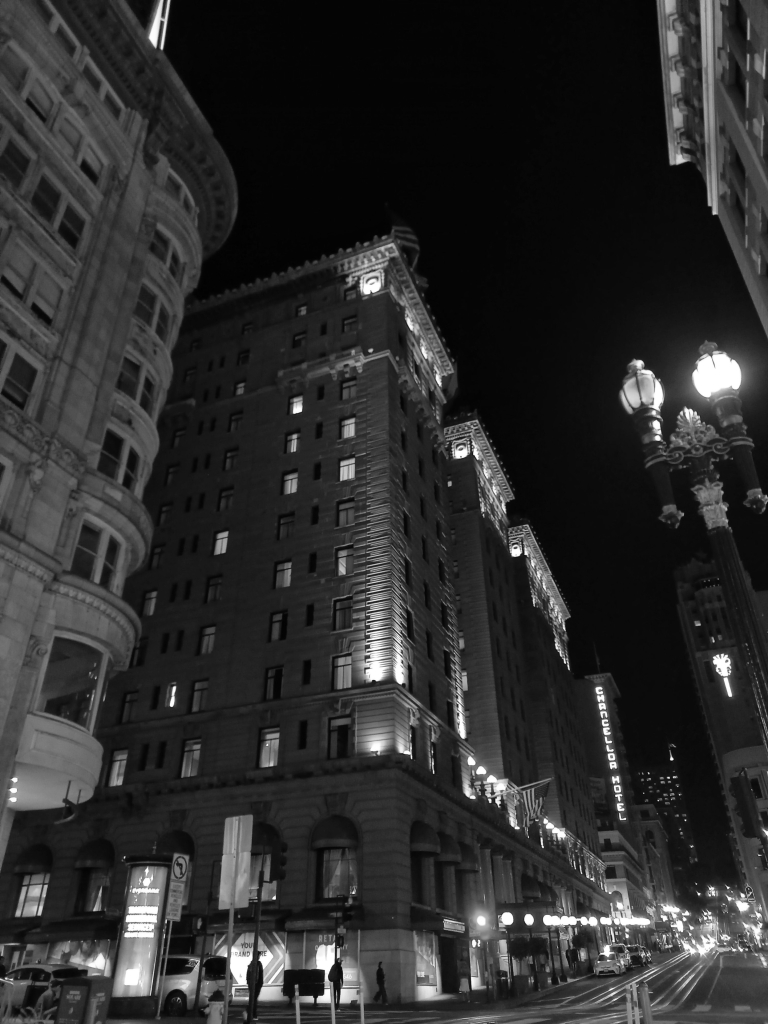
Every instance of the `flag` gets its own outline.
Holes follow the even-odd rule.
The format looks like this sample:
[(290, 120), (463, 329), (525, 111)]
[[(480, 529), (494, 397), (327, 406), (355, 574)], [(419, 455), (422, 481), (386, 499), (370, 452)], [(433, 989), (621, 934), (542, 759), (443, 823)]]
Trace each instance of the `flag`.
[(527, 785), (519, 788), (519, 801), (522, 806), (522, 826), (526, 827), (542, 816), (544, 803), (548, 790), (548, 785), (552, 779), (548, 778)]

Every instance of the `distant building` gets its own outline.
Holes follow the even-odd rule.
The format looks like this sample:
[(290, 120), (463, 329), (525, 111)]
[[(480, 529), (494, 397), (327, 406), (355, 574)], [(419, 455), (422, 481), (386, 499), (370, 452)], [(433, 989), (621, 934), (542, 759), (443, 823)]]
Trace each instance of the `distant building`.
[(670, 854), (674, 863), (681, 874), (698, 860), (684, 795), (675, 759), (671, 749), (669, 761), (657, 766), (639, 769), (635, 776), (635, 792), (639, 804), (653, 804), (662, 820), (668, 838)]
[(649, 884), (656, 910), (656, 922), (666, 916), (662, 908), (675, 906), (677, 901), (673, 864), (670, 854), (667, 833), (663, 820), (656, 807), (648, 803), (639, 803), (636, 807)]
[[(750, 684), (743, 665), (743, 653), (735, 638), (722, 588), (714, 565), (693, 561), (677, 572), (678, 612), (699, 700), (720, 780), (723, 797), (731, 823), (730, 839), (735, 861), (744, 885), (750, 885), (763, 911), (764, 919), (768, 921), (768, 861), (765, 844), (765, 831), (768, 827), (768, 759), (753, 705)], [(754, 597), (759, 608), (765, 604), (761, 594)]]
[(731, 0), (727, 4), (708, 0), (657, 0), (662, 77), (670, 164), (692, 162), (698, 167), (706, 184), (708, 204), (721, 223), (764, 328), (768, 334), (768, 237), (764, 228), (768, 206), (768, 171), (766, 167), (763, 117), (768, 31), (768, 4), (763, 0)]
[[(0, 616), (0, 778), (5, 795), (0, 820), (0, 860), (16, 813), (57, 807), (59, 812), (90, 799), (102, 772), (102, 746), (92, 733), (109, 679), (126, 667), (139, 630), (139, 618), (122, 597), (125, 579), (145, 561), (153, 526), (141, 500), (159, 444), (156, 422), (171, 381), (171, 354), (183, 314), (185, 295), (197, 284), (203, 258), (224, 243), (236, 212), (236, 188), (231, 167), (187, 91), (147, 36), (156, 21), (139, 22), (127, 2), (81, 0), (7, 0), (0, 18)], [(51, 869), (50, 847), (16, 863), (18, 885), (5, 912), (34, 918), (43, 905)]]

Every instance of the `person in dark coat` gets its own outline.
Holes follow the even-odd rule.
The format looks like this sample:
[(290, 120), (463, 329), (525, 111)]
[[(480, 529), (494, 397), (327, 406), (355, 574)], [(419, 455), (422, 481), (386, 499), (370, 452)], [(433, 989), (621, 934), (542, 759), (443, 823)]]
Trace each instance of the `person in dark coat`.
[(343, 972), (340, 959), (336, 959), (328, 974), (328, 980), (332, 983), (334, 992), (334, 999), (335, 1007), (338, 1009), (340, 1005), (340, 996), (343, 983)]
[(255, 949), (252, 959), (248, 966), (246, 974), (246, 981), (249, 991), (249, 1008), (253, 1006), (253, 1014), (252, 1019), (247, 1013), (245, 1016), (246, 1024), (250, 1024), (250, 1020), (258, 1020), (258, 998), (263, 985), (263, 968), (258, 950), (259, 949)]
[(374, 1002), (378, 1002), (381, 998), (382, 1005), (386, 1005), (388, 1002), (385, 986), (385, 973), (383, 969), (382, 962), (379, 962), (376, 974), (376, 981), (378, 989), (374, 997)]

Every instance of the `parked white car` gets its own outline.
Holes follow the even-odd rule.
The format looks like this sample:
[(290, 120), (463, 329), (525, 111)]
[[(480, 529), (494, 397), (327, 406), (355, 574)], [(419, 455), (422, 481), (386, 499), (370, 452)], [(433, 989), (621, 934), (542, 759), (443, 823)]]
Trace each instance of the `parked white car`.
[[(166, 971), (162, 980), (161, 997), (160, 1004), (165, 1013), (171, 1016), (184, 1016), (194, 1005), (197, 994), (201, 959), (199, 956), (183, 956), (173, 955), (168, 957)], [(208, 1004), (209, 997), (217, 990), (223, 993), (226, 974), (226, 957), (218, 956), (209, 956), (204, 959), (202, 981), (200, 981), (198, 1010), (202, 1011)]]
[(604, 974), (622, 975), (626, 969), (622, 960), (614, 953), (604, 953), (599, 955), (594, 967), (594, 973), (596, 976)]
[(16, 968), (8, 972), (5, 980), (12, 983), (10, 1000), (13, 1007), (26, 1008), (33, 1008), (41, 995), (46, 991), (52, 978), (61, 982), (77, 977), (88, 975), (88, 969), (64, 965), (60, 963), (54, 963), (29, 965)]

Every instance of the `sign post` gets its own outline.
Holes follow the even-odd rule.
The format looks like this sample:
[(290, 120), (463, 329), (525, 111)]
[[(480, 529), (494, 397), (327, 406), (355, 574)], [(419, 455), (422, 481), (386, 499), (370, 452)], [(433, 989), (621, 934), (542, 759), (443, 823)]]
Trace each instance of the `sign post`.
[[(172, 860), (166, 907), (165, 920), (167, 924), (167, 937), (160, 976), (159, 991), (160, 997), (162, 993), (162, 983), (167, 970), (167, 963), (169, 954), (173, 923), (181, 920), (184, 895), (189, 871), (189, 858), (187, 854), (174, 853)], [(158, 999), (157, 1019), (161, 1016), (161, 999)]]
[(229, 909), (228, 923), (227, 958), (223, 1023), (227, 1024), (231, 992), (231, 954), (233, 942), (234, 922), (234, 911), (236, 907), (247, 907), (249, 903), (250, 885), (250, 872), (253, 820), (253, 815), (226, 817), (224, 834), (219, 899), (219, 909)]

